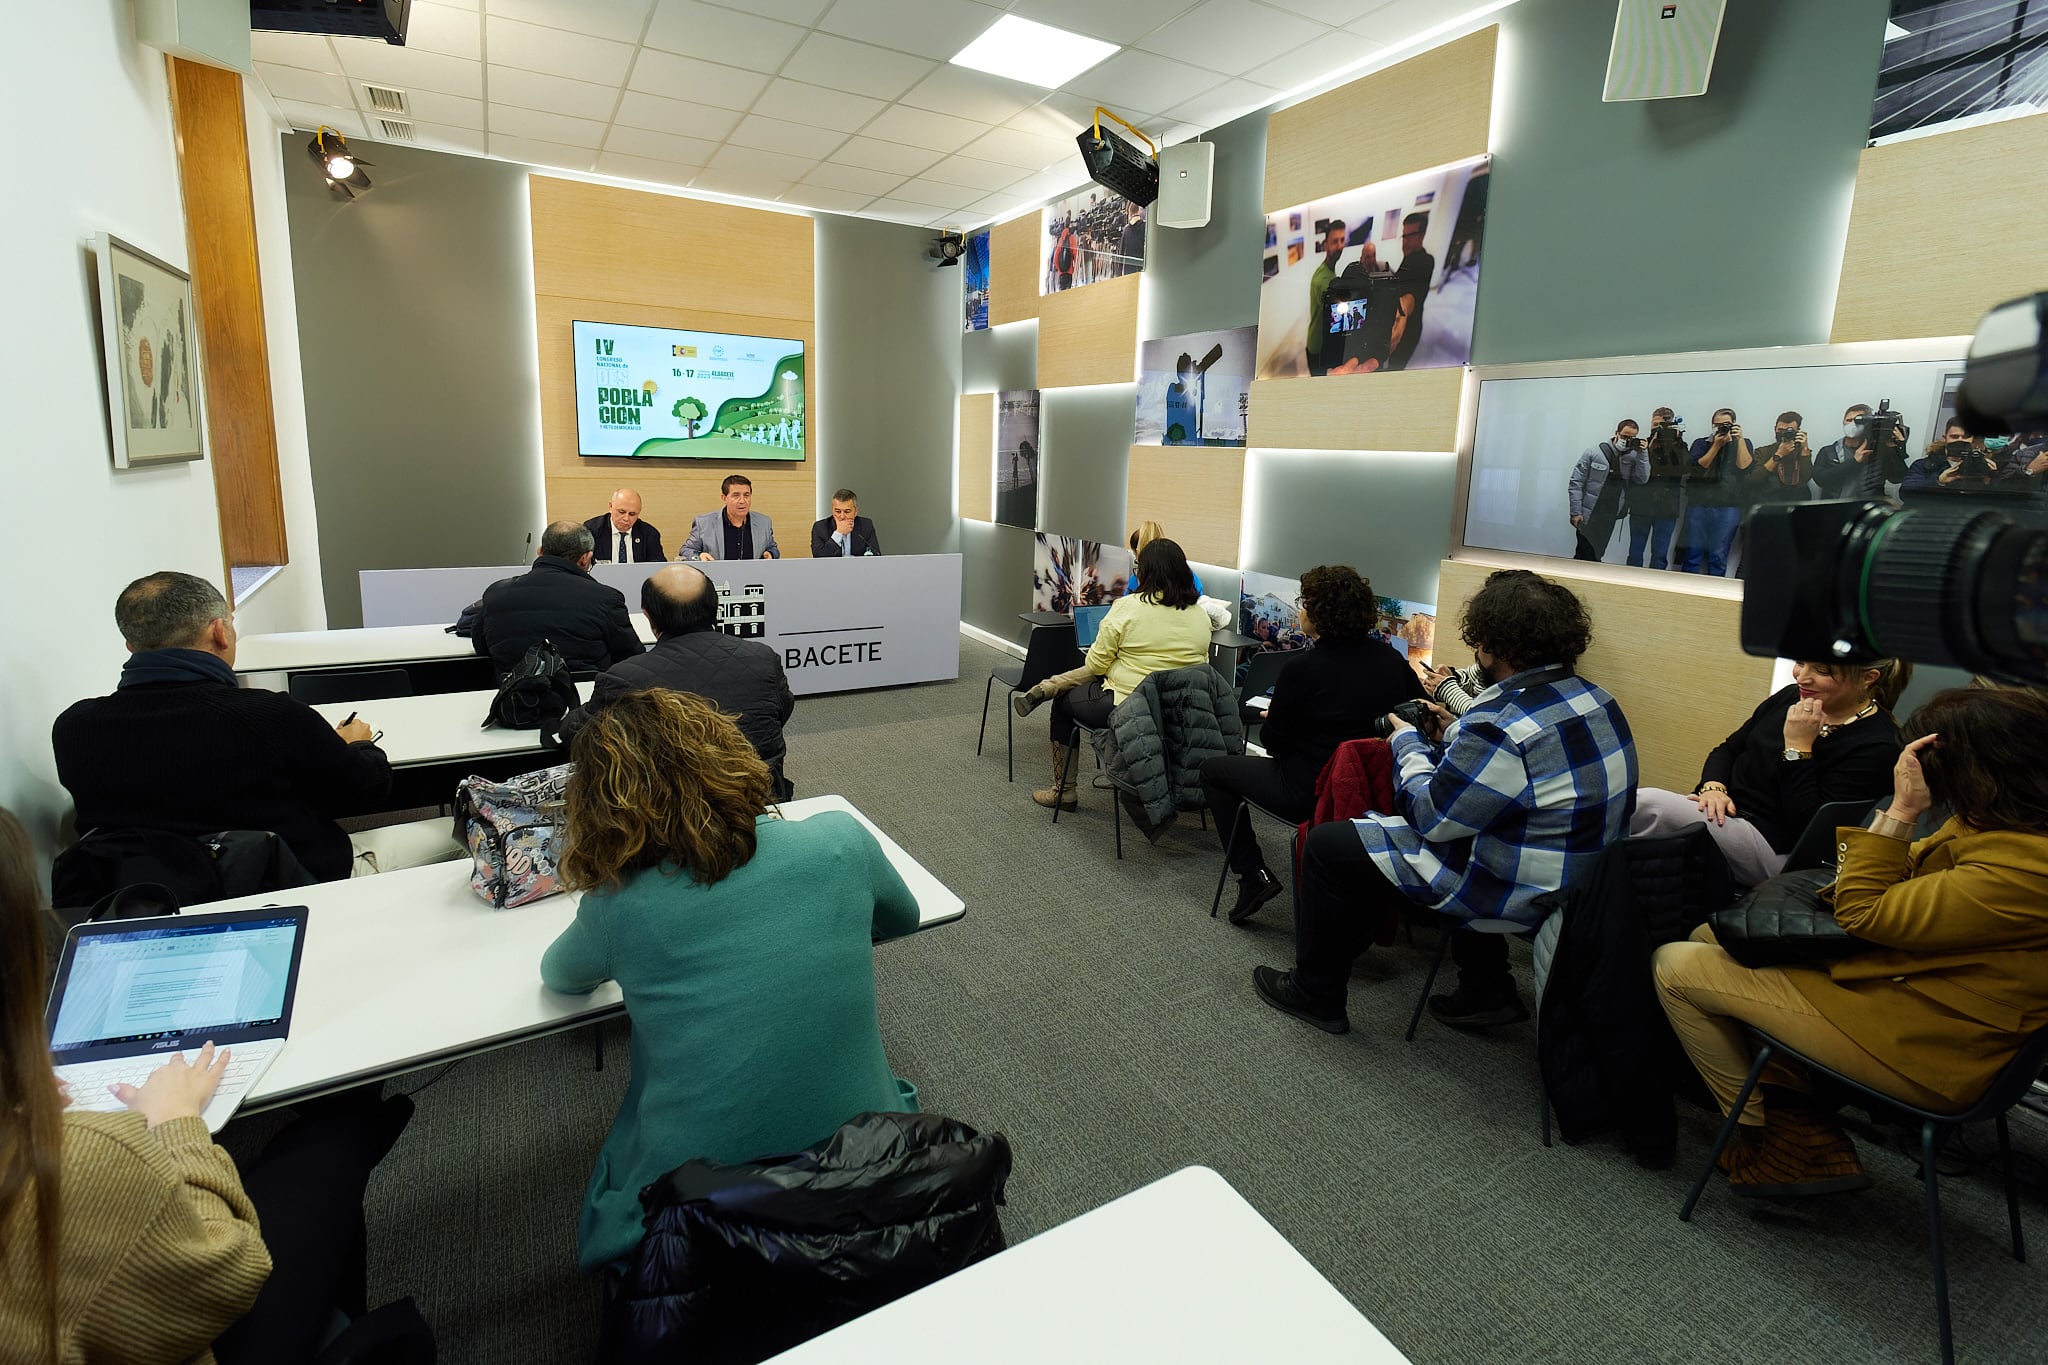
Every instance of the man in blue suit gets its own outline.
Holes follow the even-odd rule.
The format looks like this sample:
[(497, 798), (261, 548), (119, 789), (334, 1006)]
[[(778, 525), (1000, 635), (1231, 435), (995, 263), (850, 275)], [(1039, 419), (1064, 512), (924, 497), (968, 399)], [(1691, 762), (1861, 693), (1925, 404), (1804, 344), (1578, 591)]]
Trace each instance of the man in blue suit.
[(814, 523), (811, 538), (812, 558), (878, 556), (882, 553), (872, 520), (858, 515), (856, 495), (851, 489), (842, 488), (833, 493), (830, 516)]
[(774, 559), (781, 557), (767, 515), (751, 512), (752, 482), (744, 475), (732, 474), (722, 481), (723, 509), (698, 516), (677, 557), (682, 560)]

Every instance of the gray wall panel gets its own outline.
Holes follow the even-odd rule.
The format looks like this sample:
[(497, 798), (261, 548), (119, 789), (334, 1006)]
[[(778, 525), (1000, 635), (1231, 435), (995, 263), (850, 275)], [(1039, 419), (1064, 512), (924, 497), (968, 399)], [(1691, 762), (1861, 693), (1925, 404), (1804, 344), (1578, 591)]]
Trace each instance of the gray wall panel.
[(1295, 578), (1318, 563), (1349, 563), (1370, 579), (1379, 594), (1434, 603), (1439, 565), (1449, 551), (1449, 514), (1456, 478), (1457, 460), (1449, 455), (1253, 451), (1247, 510), (1251, 533), (1245, 548), (1246, 568)]
[(1040, 424), (1044, 441), (1038, 526), (1052, 534), (1115, 543), (1126, 537), (1125, 510), (1129, 455), (1135, 412), (1135, 383), (1043, 390)]
[(1029, 630), (1018, 614), (1030, 610), (1034, 534), (1023, 529), (972, 521), (960, 523), (960, 547), (963, 557), (963, 620), (996, 636), (1021, 644)]
[(1256, 324), (1258, 318), (1261, 256), (1264, 242), (1263, 185), (1267, 117), (1263, 110), (1239, 118), (1205, 136), (1216, 146), (1210, 223), (1200, 229), (1174, 229), (1148, 225), (1146, 270), (1141, 291), (1139, 335), (1145, 339)]
[(964, 334), (961, 346), (963, 357), (962, 388), (964, 392), (991, 392), (1028, 389), (1036, 386), (1036, 356), (1038, 321), (1034, 319)]

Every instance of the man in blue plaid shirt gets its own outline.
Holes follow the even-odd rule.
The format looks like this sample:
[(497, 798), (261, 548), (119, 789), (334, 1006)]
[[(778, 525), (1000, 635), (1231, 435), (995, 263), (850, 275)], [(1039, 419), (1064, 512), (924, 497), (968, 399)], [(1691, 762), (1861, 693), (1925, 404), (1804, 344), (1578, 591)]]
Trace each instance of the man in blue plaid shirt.
[[(1254, 968), (1254, 987), (1271, 1006), (1337, 1034), (1349, 1028), (1344, 1002), (1352, 964), (1385, 920), (1418, 903), (1462, 920), (1503, 920), (1534, 929), (1545, 913), (1535, 900), (1583, 875), (1600, 851), (1626, 834), (1638, 777), (1630, 728), (1614, 698), (1573, 671), (1592, 634), (1584, 607), (1570, 590), (1526, 570), (1496, 572), (1466, 606), (1460, 632), (1490, 685), (1459, 718), (1431, 704), (1429, 724), (1438, 741), (1398, 719), (1392, 741), (1399, 812), (1317, 825), (1302, 850), (1294, 971)], [(1528, 1018), (1510, 977), (1505, 936), (1458, 931), (1451, 941), (1460, 981), (1454, 994), (1431, 996), (1430, 1008), (1448, 1024), (1480, 1028)]]

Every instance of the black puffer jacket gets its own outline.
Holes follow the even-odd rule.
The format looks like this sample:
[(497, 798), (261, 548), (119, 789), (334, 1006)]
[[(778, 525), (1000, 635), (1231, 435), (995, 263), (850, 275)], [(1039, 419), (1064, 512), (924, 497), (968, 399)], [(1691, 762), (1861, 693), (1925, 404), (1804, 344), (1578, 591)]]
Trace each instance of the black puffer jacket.
[(484, 591), (470, 636), (476, 653), (492, 659), (500, 677), (519, 664), (530, 647), (544, 639), (553, 641), (573, 671), (593, 673), (643, 652), (621, 594), (564, 559), (542, 555), (525, 574), (494, 583)]
[(1200, 768), (1210, 758), (1244, 753), (1245, 739), (1237, 699), (1224, 677), (1208, 664), (1150, 673), (1111, 713), (1108, 729), (1097, 734), (1098, 753), (1113, 780), (1132, 794), (1142, 809), (1141, 827), (1149, 834), (1170, 822), (1177, 811), (1202, 809), (1205, 805)]
[(866, 1112), (805, 1152), (732, 1165), (703, 1160), (688, 1162), (642, 1191), (648, 1229), (627, 1276), (614, 1284), (599, 1359), (614, 1365), (682, 1361), (698, 1364), (762, 1361), (1004, 1248), (998, 1216), (1012, 1157), (1006, 1139), (937, 1115)]

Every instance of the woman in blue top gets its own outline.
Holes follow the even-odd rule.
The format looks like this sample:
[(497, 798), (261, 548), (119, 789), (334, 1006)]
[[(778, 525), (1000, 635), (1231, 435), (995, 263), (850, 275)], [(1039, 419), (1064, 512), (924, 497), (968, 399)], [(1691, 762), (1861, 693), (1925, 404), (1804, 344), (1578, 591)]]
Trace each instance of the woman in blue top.
[(616, 700), (578, 733), (572, 747), (563, 882), (585, 892), (574, 921), (543, 955), (541, 979), (552, 990), (581, 994), (616, 979), (632, 1023), (631, 1082), (591, 1177), (579, 1226), (580, 1267), (590, 1273), (629, 1258), (643, 1236), (642, 1187), (693, 1157), (732, 1162), (798, 1151), (865, 1111), (915, 1112), (915, 1088), (891, 1075), (879, 1032), (871, 943), (918, 928), (917, 903), (872, 836), (852, 816), (830, 811), (799, 822), (765, 814), (773, 778), (737, 726), (700, 697), (650, 689)]

